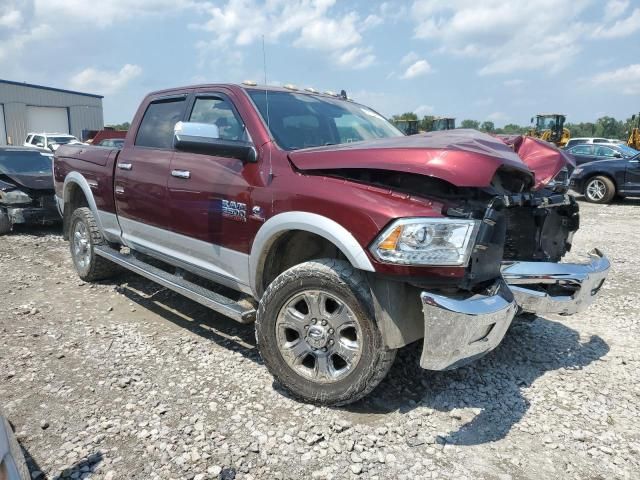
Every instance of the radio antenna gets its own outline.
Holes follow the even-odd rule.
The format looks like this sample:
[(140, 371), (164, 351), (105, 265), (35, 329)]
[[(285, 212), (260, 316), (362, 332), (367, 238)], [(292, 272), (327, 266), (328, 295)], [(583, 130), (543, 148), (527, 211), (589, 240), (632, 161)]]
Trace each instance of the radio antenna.
[[(266, 115), (266, 121), (269, 133), (271, 137), (270, 123), (269, 108), (269, 103), (267, 83), (267, 66), (266, 59), (265, 38), (263, 33), (262, 38), (263, 61), (264, 79), (265, 93)], [(269, 149), (269, 183), (271, 180), (273, 175), (272, 164), (272, 147), (270, 144)]]

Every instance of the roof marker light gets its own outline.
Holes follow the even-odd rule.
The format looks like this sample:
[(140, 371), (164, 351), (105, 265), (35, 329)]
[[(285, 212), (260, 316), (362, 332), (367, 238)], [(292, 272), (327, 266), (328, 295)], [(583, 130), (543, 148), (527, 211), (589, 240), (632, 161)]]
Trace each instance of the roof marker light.
[(312, 87), (308, 87), (304, 89), (306, 91), (312, 93), (318, 93), (318, 91), (314, 88)]
[(251, 86), (257, 86), (257, 82), (252, 80), (246, 80), (242, 82), (244, 85)]
[(292, 90), (298, 90), (298, 89), (295, 85), (291, 84), (286, 84), (283, 86), (285, 89)]

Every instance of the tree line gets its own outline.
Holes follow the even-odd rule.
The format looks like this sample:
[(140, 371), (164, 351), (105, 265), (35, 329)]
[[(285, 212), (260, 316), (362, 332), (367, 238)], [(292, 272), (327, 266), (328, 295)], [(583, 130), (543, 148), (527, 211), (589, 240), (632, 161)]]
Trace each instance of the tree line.
[[(565, 123), (565, 127), (569, 129), (572, 137), (599, 137), (626, 140), (631, 130), (637, 121), (630, 117), (623, 121), (605, 115), (594, 122)], [(487, 120), (482, 122), (470, 119), (465, 119), (456, 124), (457, 128), (468, 128), (496, 134), (524, 134), (532, 127), (528, 126), (523, 126), (512, 123), (507, 124), (501, 128), (496, 127), (494, 122)], [(432, 123), (436, 117), (432, 116), (424, 116), (421, 120), (414, 112), (408, 112), (401, 114), (392, 116), (392, 121), (399, 120), (419, 120), (419, 129), (423, 131), (430, 131)]]

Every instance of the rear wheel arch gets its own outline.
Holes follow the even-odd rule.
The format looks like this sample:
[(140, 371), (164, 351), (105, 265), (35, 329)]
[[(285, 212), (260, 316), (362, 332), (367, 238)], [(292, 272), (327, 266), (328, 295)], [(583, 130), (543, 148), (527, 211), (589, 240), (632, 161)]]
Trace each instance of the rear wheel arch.
[(65, 179), (63, 187), (63, 235), (65, 239), (68, 239), (70, 219), (76, 209), (84, 207), (88, 207), (95, 217), (98, 227), (102, 232), (102, 226), (93, 194), (87, 181), (84, 176), (77, 172), (71, 172)]

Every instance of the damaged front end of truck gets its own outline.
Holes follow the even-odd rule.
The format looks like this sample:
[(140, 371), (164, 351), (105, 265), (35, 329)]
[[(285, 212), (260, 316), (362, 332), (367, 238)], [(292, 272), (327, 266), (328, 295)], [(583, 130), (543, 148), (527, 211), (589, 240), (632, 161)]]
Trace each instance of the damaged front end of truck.
[[(394, 347), (422, 338), (424, 343), (420, 366), (427, 369), (440, 370), (456, 368), (488, 353), (500, 343), (516, 315), (528, 313), (570, 315), (584, 310), (595, 300), (606, 278), (610, 265), (606, 257), (597, 249), (590, 252), (587, 263), (561, 263), (562, 258), (571, 250), (573, 237), (579, 226), (579, 205), (567, 191), (569, 175), (574, 166), (572, 158), (548, 143), (525, 137), (503, 140), (473, 131), (459, 130), (370, 143), (365, 158), (358, 156), (357, 146), (341, 146), (332, 149), (331, 161), (322, 157), (322, 149), (311, 155), (304, 153), (293, 159), (294, 165), (318, 174), (345, 179), (435, 201), (442, 206), (441, 219), (470, 221), (474, 224), (473, 243), (463, 275), (448, 284), (432, 277), (417, 275), (407, 279), (404, 287), (375, 277), (370, 279), (378, 321), (386, 334), (387, 343)], [(421, 321), (413, 323), (405, 319), (417, 316), (411, 300), (420, 297)], [(375, 252), (378, 239), (368, 248)]]

